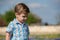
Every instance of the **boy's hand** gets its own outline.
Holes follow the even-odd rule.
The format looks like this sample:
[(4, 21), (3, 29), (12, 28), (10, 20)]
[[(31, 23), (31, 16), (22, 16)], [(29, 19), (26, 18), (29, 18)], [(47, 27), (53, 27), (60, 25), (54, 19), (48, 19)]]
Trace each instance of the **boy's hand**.
[(10, 40), (10, 34), (8, 33), (6, 33), (6, 40)]

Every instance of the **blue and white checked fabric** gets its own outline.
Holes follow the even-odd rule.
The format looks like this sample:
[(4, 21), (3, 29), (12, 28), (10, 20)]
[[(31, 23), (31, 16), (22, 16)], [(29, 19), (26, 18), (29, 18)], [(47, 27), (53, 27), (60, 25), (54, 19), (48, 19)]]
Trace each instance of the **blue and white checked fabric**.
[[(14, 19), (14, 20), (10, 22), (7, 28), (6, 32), (10, 33), (11, 35), (10, 40), (28, 40), (29, 34), (29, 30), (28, 25), (24, 23), (22, 24), (21, 25), (17, 19)], [(13, 33), (13, 37), (12, 35)]]

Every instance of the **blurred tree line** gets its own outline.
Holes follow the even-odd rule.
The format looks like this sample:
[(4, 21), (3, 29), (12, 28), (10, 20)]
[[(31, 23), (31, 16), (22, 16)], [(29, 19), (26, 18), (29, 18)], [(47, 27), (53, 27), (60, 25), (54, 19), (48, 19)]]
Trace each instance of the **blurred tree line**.
[[(6, 11), (5, 14), (4, 14), (1, 16), (3, 20), (4, 20), (6, 25), (8, 25), (10, 21), (11, 21), (15, 18), (15, 14), (13, 10), (8, 10), (10, 11)], [(37, 16), (31, 13), (30, 12), (27, 20), (26, 23), (30, 24), (29, 25), (33, 23), (37, 23), (39, 20), (41, 23), (41, 19), (35, 17)]]

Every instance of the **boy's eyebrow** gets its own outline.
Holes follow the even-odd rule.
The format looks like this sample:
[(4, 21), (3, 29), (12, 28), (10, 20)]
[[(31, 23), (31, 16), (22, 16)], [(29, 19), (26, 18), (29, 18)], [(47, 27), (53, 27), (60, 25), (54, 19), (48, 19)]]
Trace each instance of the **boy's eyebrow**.
[(22, 17), (27, 17), (29, 15), (26, 15)]

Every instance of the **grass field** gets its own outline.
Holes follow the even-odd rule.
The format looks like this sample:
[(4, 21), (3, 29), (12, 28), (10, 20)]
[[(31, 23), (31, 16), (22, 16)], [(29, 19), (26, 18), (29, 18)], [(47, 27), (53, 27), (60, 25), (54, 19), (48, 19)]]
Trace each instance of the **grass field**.
[[(49, 39), (56, 38), (60, 38), (60, 34), (44, 34), (46, 35), (40, 34), (42, 35), (36, 34), (30, 34), (30, 37), (36, 40), (41, 40), (39, 39), (43, 40), (48, 38)], [(0, 40), (1, 40), (5, 39), (5, 35), (0, 35)]]
[[(48, 40), (48, 39), (53, 39), (54, 38), (55, 39), (55, 38), (60, 38), (60, 27), (59, 26), (58, 27), (53, 27), (53, 26), (52, 27), (49, 26), (49, 27), (45, 27), (44, 25), (43, 27), (30, 27), (30, 38), (32, 38), (32, 39), (40, 40), (41, 39), (41, 40), (44, 40), (44, 39), (46, 40), (47, 39)], [(5, 34), (5, 31), (6, 31), (6, 27), (4, 27), (2, 28), (2, 27), (0, 28), (0, 34)], [(5, 39), (5, 35), (0, 35), (0, 40), (2, 40)], [(4, 29), (4, 30), (3, 30)], [(59, 40), (60, 40), (60, 39)]]
[(33, 34), (35, 35), (31, 34), (30, 37), (41, 38), (60, 38), (60, 34), (44, 34), (38, 35), (40, 34)]

